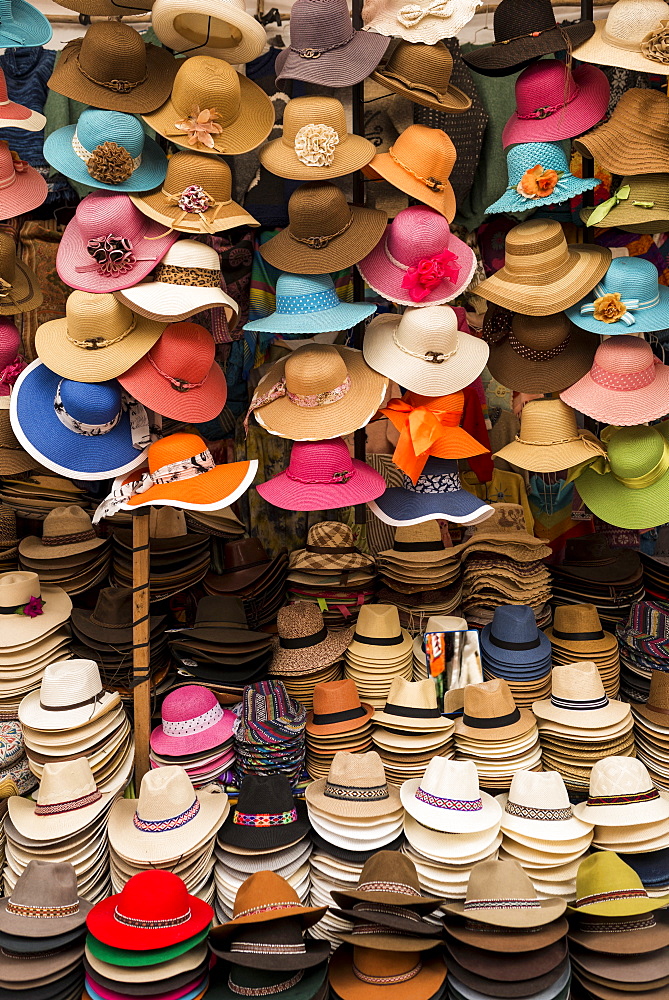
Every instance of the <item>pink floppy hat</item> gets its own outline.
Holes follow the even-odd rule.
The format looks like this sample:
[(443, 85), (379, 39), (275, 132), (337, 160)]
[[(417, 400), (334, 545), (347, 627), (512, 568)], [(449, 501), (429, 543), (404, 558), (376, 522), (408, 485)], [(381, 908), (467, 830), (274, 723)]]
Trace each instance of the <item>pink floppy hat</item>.
[(112, 292), (132, 287), (148, 276), (180, 235), (175, 232), (166, 232), (163, 225), (151, 220), (137, 209), (127, 194), (110, 192), (93, 192), (78, 204), (74, 218), (67, 225), (57, 252), (56, 265), (60, 278), (71, 287), (78, 290), (96, 293)]
[(382, 476), (364, 462), (351, 458), (347, 445), (341, 437), (327, 440), (294, 442), (288, 467), (285, 471), (256, 487), (259, 495), (274, 506), (291, 511), (329, 510), (367, 502), (377, 498), (385, 491), (386, 483)]
[(377, 245), (357, 266), (366, 283), (374, 290), (393, 302), (404, 305), (417, 306), (437, 305), (449, 302), (467, 288), (476, 268), (476, 258), (473, 250), (451, 233), (448, 221), (441, 214), (426, 206), (403, 208), (387, 228), (384, 236)]
[(0, 317), (0, 397), (9, 395), (12, 387), (21, 372), (28, 364), (20, 357), (21, 337), (18, 329), (12, 321), (4, 317)]
[(661, 363), (645, 340), (628, 335), (620, 335), (604, 341), (597, 349), (591, 370), (573, 385), (560, 394), (562, 400), (575, 409), (597, 420), (618, 426), (632, 426), (658, 419), (666, 415), (669, 409), (669, 367)]
[(186, 685), (169, 693), (163, 701), (161, 713), (163, 722), (151, 732), (150, 743), (152, 750), (161, 757), (181, 757), (213, 749), (223, 744), (231, 738), (236, 717), (235, 713), (222, 707), (213, 692), (201, 685)]
[(34, 168), (12, 151), (6, 141), (2, 140), (0, 144), (0, 218), (7, 219), (32, 211), (44, 203), (48, 193), (48, 187), (45, 178)]
[(534, 63), (521, 72), (515, 84), (516, 111), (505, 125), (502, 136), (503, 146), (535, 141), (555, 141), (579, 136), (600, 122), (606, 113), (610, 94), (609, 81), (602, 70), (592, 65), (580, 65), (570, 75), (564, 62), (555, 58)]

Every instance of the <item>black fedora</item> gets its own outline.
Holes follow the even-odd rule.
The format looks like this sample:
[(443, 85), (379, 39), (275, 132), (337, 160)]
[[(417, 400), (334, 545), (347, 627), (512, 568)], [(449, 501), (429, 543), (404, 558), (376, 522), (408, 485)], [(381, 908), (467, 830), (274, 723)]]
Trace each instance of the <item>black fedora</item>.
[(224, 847), (228, 844), (249, 849), (265, 850), (288, 845), (306, 836), (310, 829), (305, 802), (294, 799), (290, 783), (284, 774), (255, 775), (249, 773), (242, 782), (236, 807), (232, 808), (218, 834), (220, 844)]
[(239, 931), (226, 949), (217, 949), (213, 943), (210, 945), (214, 954), (233, 964), (257, 969), (289, 971), (314, 967), (327, 960), (330, 952), (330, 941), (304, 941), (300, 918), (287, 917), (273, 921), (241, 925)]

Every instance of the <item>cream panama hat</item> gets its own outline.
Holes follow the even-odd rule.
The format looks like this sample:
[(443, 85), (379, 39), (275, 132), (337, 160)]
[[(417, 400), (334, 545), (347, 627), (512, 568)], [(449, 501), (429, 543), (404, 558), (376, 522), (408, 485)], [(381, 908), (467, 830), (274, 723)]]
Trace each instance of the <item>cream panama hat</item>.
[(220, 0), (214, 8), (204, 0), (156, 0), (152, 7), (152, 27), (160, 41), (177, 55), (182, 53), (191, 56), (205, 53), (235, 65), (247, 63), (257, 58), (262, 52), (266, 44), (266, 32), (262, 24), (247, 12), (244, 0)]
[(36, 801), (12, 795), (8, 803), (8, 815), (19, 834), (31, 841), (43, 844), (75, 835), (92, 826), (112, 801), (113, 794), (109, 792), (103, 793), (98, 790), (87, 757), (80, 757), (73, 760), (60, 761), (49, 763), (44, 766)]
[(669, 16), (669, 4), (661, 0), (618, 0), (611, 8), (606, 19), (595, 21), (595, 34), (574, 50), (574, 56), (580, 61), (603, 66), (610, 66), (646, 74), (669, 75), (669, 63), (666, 58), (666, 45), (669, 38), (668, 22)]
[(641, 761), (634, 758), (611, 756), (595, 762), (591, 772), (588, 799), (575, 807), (574, 811), (577, 817), (598, 827), (626, 827), (647, 824), (649, 838), (653, 836), (653, 825), (669, 821), (669, 792), (656, 788), (646, 767)]
[(23, 699), (19, 708), (19, 719), (22, 724), (32, 729), (51, 731), (70, 730), (88, 726), (120, 704), (119, 692), (107, 692), (103, 690), (97, 663), (90, 659), (57, 660), (46, 667), (39, 691), (33, 691)]
[(431, 760), (422, 778), (409, 780), (401, 785), (400, 796), (405, 810), (420, 823), (434, 830), (452, 833), (473, 833), (491, 828), (501, 818), (501, 808), (492, 796), (480, 791), (476, 765), (471, 761), (455, 761), (436, 756)]
[(501, 828), (504, 833), (523, 836), (536, 841), (557, 842), (576, 840), (591, 832), (593, 823), (577, 818), (570, 802), (567, 790), (562, 776), (556, 771), (537, 772), (522, 770), (514, 774), (509, 793), (498, 796), (498, 801), (503, 809)]
[(413, 640), (408, 632), (400, 627), (398, 611), (396, 605), (382, 604), (368, 604), (360, 608), (354, 635), (348, 647), (348, 652), (353, 653), (357, 660), (373, 664), (384, 663), (391, 657), (395, 659), (411, 652)]
[(11, 647), (28, 645), (51, 632), (68, 619), (72, 608), (72, 601), (61, 587), (41, 587), (38, 575), (34, 572), (20, 571), (0, 574), (0, 615), (2, 644), (8, 651)]
[(435, 683), (431, 677), (418, 681), (409, 681), (402, 677), (395, 677), (392, 682), (384, 708), (375, 712), (372, 718), (373, 723), (386, 725), (390, 728), (397, 728), (409, 733), (425, 731), (435, 733), (452, 730), (454, 725), (452, 720), (442, 715), (438, 707)]
[(384, 817), (395, 814), (402, 807), (397, 789), (387, 784), (383, 763), (375, 750), (362, 754), (340, 751), (334, 755), (327, 778), (317, 780), (307, 785), (305, 795), (307, 806), (328, 815), (334, 820), (338, 817), (356, 819), (363, 825), (367, 821), (381, 821)]
[(596, 730), (620, 724), (627, 718), (631, 718), (631, 708), (629, 704), (607, 698), (599, 672), (595, 663), (591, 661), (581, 661), (573, 663), (558, 665), (553, 668), (551, 699), (534, 702), (532, 709), (539, 722), (548, 721), (556, 724), (583, 730), (592, 729)]

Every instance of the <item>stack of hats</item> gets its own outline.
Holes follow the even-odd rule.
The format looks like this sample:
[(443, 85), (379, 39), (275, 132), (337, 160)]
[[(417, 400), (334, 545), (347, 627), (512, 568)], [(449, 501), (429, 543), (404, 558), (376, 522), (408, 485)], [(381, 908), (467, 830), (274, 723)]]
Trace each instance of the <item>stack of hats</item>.
[(11, 895), (19, 878), (33, 859), (54, 862), (69, 861), (75, 869), (79, 895), (92, 902), (105, 898), (110, 890), (107, 826), (109, 811), (115, 797), (113, 793), (99, 791), (85, 756), (65, 763), (55, 762), (45, 766), (35, 801), (18, 796), (10, 796), (5, 824), (5, 855), (4, 882), (6, 894)]
[(480, 790), (477, 771), (474, 762), (447, 760), (435, 756), (428, 766), (422, 778), (408, 780), (400, 789), (401, 800), (406, 812), (404, 826), (407, 843), (406, 851), (414, 862), (423, 885), (441, 896), (452, 898), (464, 898), (471, 869), (480, 860), (495, 857), (502, 840), (500, 829), (502, 811), (500, 805), (492, 796)]
[(522, 605), (498, 606), (494, 612), (492, 622), (484, 627), (480, 635), (480, 644), (482, 664), (486, 680), (497, 678), (505, 679), (518, 706), (527, 708), (535, 701), (544, 698), (550, 693), (551, 653), (550, 642), (537, 626), (533, 608)]
[(186, 771), (195, 788), (200, 788), (212, 782), (226, 783), (231, 779), (234, 766), (234, 751), (233, 728), (236, 718), (235, 713), (222, 707), (213, 693), (207, 688), (200, 685), (186, 685), (169, 692), (161, 706), (161, 724), (152, 731), (150, 738), (150, 761), (155, 768), (178, 764)]
[(524, 510), (519, 504), (500, 503), (494, 505), (494, 512), (486, 521), (471, 528), (469, 537), (462, 546), (463, 578), (462, 613), (471, 626), (481, 627), (491, 622), (495, 610), (498, 606), (511, 604), (528, 605), (534, 610), (538, 627), (545, 627), (550, 621), (551, 582), (549, 574), (542, 560), (551, 555), (551, 550), (540, 540), (527, 531)]
[(669, 789), (669, 672), (655, 668), (651, 675), (650, 692), (646, 703), (632, 705), (636, 751), (637, 756), (648, 769), (655, 783), (662, 788)]
[[(162, 600), (193, 586), (203, 578), (209, 569), (209, 536), (203, 533), (188, 533), (184, 511), (167, 506), (160, 508), (150, 508), (149, 541), (149, 561), (150, 599), (154, 601)], [(122, 587), (130, 587), (132, 583), (132, 566), (133, 556), (132, 529), (114, 526), (113, 531), (113, 558), (112, 577), (115, 584)]]
[(19, 556), (16, 515), (13, 509), (6, 504), (0, 502), (0, 573), (15, 571), (19, 569)]
[(277, 618), (277, 635), (273, 641), (273, 652), (269, 671), (272, 676), (282, 680), (289, 695), (309, 709), (313, 706), (314, 688), (321, 683), (340, 680), (343, 672), (343, 659), (345, 651), (354, 634), (354, 626), (334, 631), (326, 627), (324, 616), (318, 605), (305, 601), (300, 601), (280, 609)]
[(9, 895), (0, 900), (0, 941), (3, 997), (29, 997), (39, 1000), (48, 997), (76, 1000), (81, 997), (84, 979), (83, 960), (86, 917), (91, 907), (78, 893), (76, 874), (70, 862), (46, 862), (35, 860), (30, 862)]
[[(16, 516), (32, 520), (44, 520), (47, 514), (56, 507), (77, 505), (91, 513), (96, 507), (84, 489), (76, 485), (72, 481), (46, 469), (41, 469), (32, 473), (30, 477), (20, 476), (7, 476), (0, 478), (0, 500), (15, 511)], [(30, 461), (31, 468), (38, 464), (34, 461)]]
[(373, 558), (359, 550), (354, 543), (353, 532), (347, 524), (331, 521), (323, 521), (309, 528), (306, 548), (291, 552), (289, 558), (289, 570), (287, 580), (287, 600), (292, 601), (311, 601), (323, 609), (325, 625), (329, 627), (348, 628), (355, 623), (361, 606), (374, 600), (375, 591), (375, 570)]
[(311, 779), (324, 779), (327, 775), (334, 757), (341, 751), (353, 753), (364, 753), (372, 748), (372, 717), (374, 710), (373, 705), (361, 703), (354, 681), (349, 679), (318, 684), (314, 690), (313, 710), (308, 713), (306, 723), (306, 767)]
[(410, 680), (413, 672), (413, 640), (409, 632), (401, 628), (397, 607), (386, 604), (363, 605), (360, 610), (354, 634), (345, 654), (345, 676), (355, 682), (360, 697), (377, 708), (382, 707), (396, 678)]
[(389, 604), (394, 604), (398, 609), (402, 626), (413, 632), (422, 630), (429, 615), (449, 615), (459, 606), (462, 597), (461, 576), (461, 556), (459, 547), (445, 547), (438, 521), (430, 520), (417, 525), (396, 527), (393, 548), (379, 553), (377, 559), (381, 588), (379, 598)]
[(250, 630), (240, 598), (206, 596), (200, 599), (197, 605), (196, 618), (192, 626), (172, 630), (170, 637), (170, 651), (183, 677), (201, 682), (219, 693), (233, 696), (238, 701), (245, 685), (265, 677), (270, 659), (271, 638), (266, 632)]
[(241, 538), (245, 533), (244, 525), (234, 513), (230, 506), (215, 510), (186, 510), (185, 514), (188, 527), (195, 532), (208, 534), (212, 540), (212, 566), (219, 543), (218, 539), (224, 540)]
[(238, 786), (247, 774), (284, 774), (294, 789), (302, 781), (305, 755), (305, 738), (306, 708), (290, 698), (281, 681), (262, 681), (248, 686), (244, 689), (241, 712), (235, 730), (235, 767)]
[(430, 677), (419, 681), (408, 681), (402, 678), (394, 678), (385, 706), (374, 713), (372, 736), (374, 746), (383, 762), (388, 782), (399, 786), (409, 778), (422, 777), (429, 762), (435, 756), (449, 758), (454, 756), (454, 722), (442, 714), (438, 706), (435, 682)]
[(231, 918), (237, 891), (250, 874), (260, 871), (274, 871), (287, 881), (303, 903), (308, 900), (310, 890), (309, 861), (312, 846), (309, 836), (309, 824), (305, 802), (294, 797), (289, 781), (283, 774), (247, 775), (243, 780), (236, 805), (231, 810), (218, 832), (215, 852), (216, 914), (221, 923)]
[(621, 671), (621, 688), (624, 695), (634, 702), (643, 702), (648, 698), (652, 671), (666, 669), (666, 657), (669, 650), (669, 610), (665, 603), (653, 601), (642, 601), (632, 606), (627, 620), (618, 624), (616, 631), (619, 647)]
[(22, 569), (38, 573), (42, 582), (60, 586), (69, 594), (78, 594), (96, 587), (107, 578), (110, 566), (111, 552), (109, 539), (97, 537), (89, 514), (77, 505), (53, 508), (44, 519), (41, 539), (31, 535), (23, 538), (19, 544), (20, 564)]
[(526, 873), (515, 861), (485, 860), (474, 866), (464, 900), (445, 903), (446, 957), (448, 968), (449, 996), (457, 1000), (486, 1000), (493, 997), (531, 997), (535, 1000), (568, 1000), (571, 975), (566, 936), (569, 927), (563, 916), (567, 905), (563, 899), (540, 899)]
[(604, 631), (595, 604), (569, 604), (557, 606), (554, 610), (553, 625), (544, 632), (551, 644), (553, 665), (589, 660), (597, 664), (607, 696), (613, 698), (618, 696), (620, 684), (620, 670), (617, 638), (611, 633)]
[(559, 897), (572, 900), (576, 897), (576, 875), (580, 861), (589, 850), (593, 835), (593, 822), (578, 818), (573, 809), (562, 777), (556, 771), (532, 772), (522, 770), (515, 774), (508, 794), (497, 796), (503, 810), (501, 827), (503, 835), (500, 858), (511, 860), (521, 865), (541, 898)]
[(243, 880), (235, 896), (231, 918), (212, 929), (210, 936), (210, 946), (215, 956), (224, 960), (217, 968), (217, 981), (209, 994), (213, 997), (256, 996), (280, 996), (292, 1000), (324, 1000), (327, 996), (327, 965), (329, 950), (328, 942), (305, 939), (304, 930), (318, 924), (327, 908), (304, 905), (291, 885), (282, 877), (271, 871), (259, 871)]
[(226, 543), (223, 548), (221, 572), (212, 572), (220, 568), (215, 563), (216, 551), (212, 556), (212, 570), (204, 579), (205, 591), (214, 596), (231, 596), (242, 600), (249, 627), (255, 630), (275, 621), (278, 612), (285, 600), (286, 580), (288, 569), (288, 556), (284, 551), (271, 560), (258, 538), (240, 538)]
[(506, 680), (499, 678), (479, 684), (467, 685), (464, 690), (464, 714), (455, 721), (455, 755), (457, 760), (471, 760), (476, 766), (481, 784), (486, 788), (500, 790), (509, 788), (514, 774), (519, 770), (541, 770), (541, 749), (536, 720), (530, 709), (518, 709)]
[(97, 903), (87, 916), (88, 933), (85, 950), (86, 996), (97, 1000), (101, 997), (123, 1000), (142, 995), (202, 997), (209, 985), (210, 956), (207, 947), (207, 934), (213, 918), (213, 909), (207, 902), (189, 893), (183, 881), (170, 871), (148, 870), (134, 875), (118, 894), (111, 895)]
[(585, 602), (594, 604), (604, 624), (612, 625), (626, 619), (634, 603), (643, 599), (644, 593), (642, 565), (638, 551), (627, 548), (611, 549), (604, 535), (597, 533), (566, 540), (563, 562), (550, 565), (554, 604), (578, 604)]
[(554, 666), (552, 674), (551, 699), (535, 702), (532, 707), (538, 722), (544, 769), (558, 771), (562, 776), (570, 792), (587, 793), (591, 770), (595, 762), (609, 756), (634, 756), (633, 724), (630, 705), (607, 697), (596, 664), (589, 661)]
[(99, 791), (116, 793), (124, 790), (130, 779), (134, 762), (134, 742), (132, 730), (118, 693), (104, 690), (97, 665), (92, 659), (58, 660), (48, 665), (44, 673), (40, 689), (27, 695), (20, 704), (18, 714), (22, 726), (27, 754), (31, 769), (39, 779), (47, 765), (53, 761), (67, 762), (86, 757)]
[(664, 525), (658, 529), (653, 553), (640, 552), (643, 571), (643, 579), (646, 596), (666, 602), (669, 598), (669, 526)]

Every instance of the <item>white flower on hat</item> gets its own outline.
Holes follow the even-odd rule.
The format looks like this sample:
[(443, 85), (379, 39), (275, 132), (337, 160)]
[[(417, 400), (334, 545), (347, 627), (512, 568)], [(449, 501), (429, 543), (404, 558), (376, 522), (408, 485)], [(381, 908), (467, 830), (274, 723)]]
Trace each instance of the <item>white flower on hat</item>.
[(335, 149), (340, 140), (336, 130), (330, 126), (322, 124), (308, 124), (299, 129), (295, 137), (295, 151), (299, 161), (308, 166), (325, 167), (330, 167), (334, 163)]

